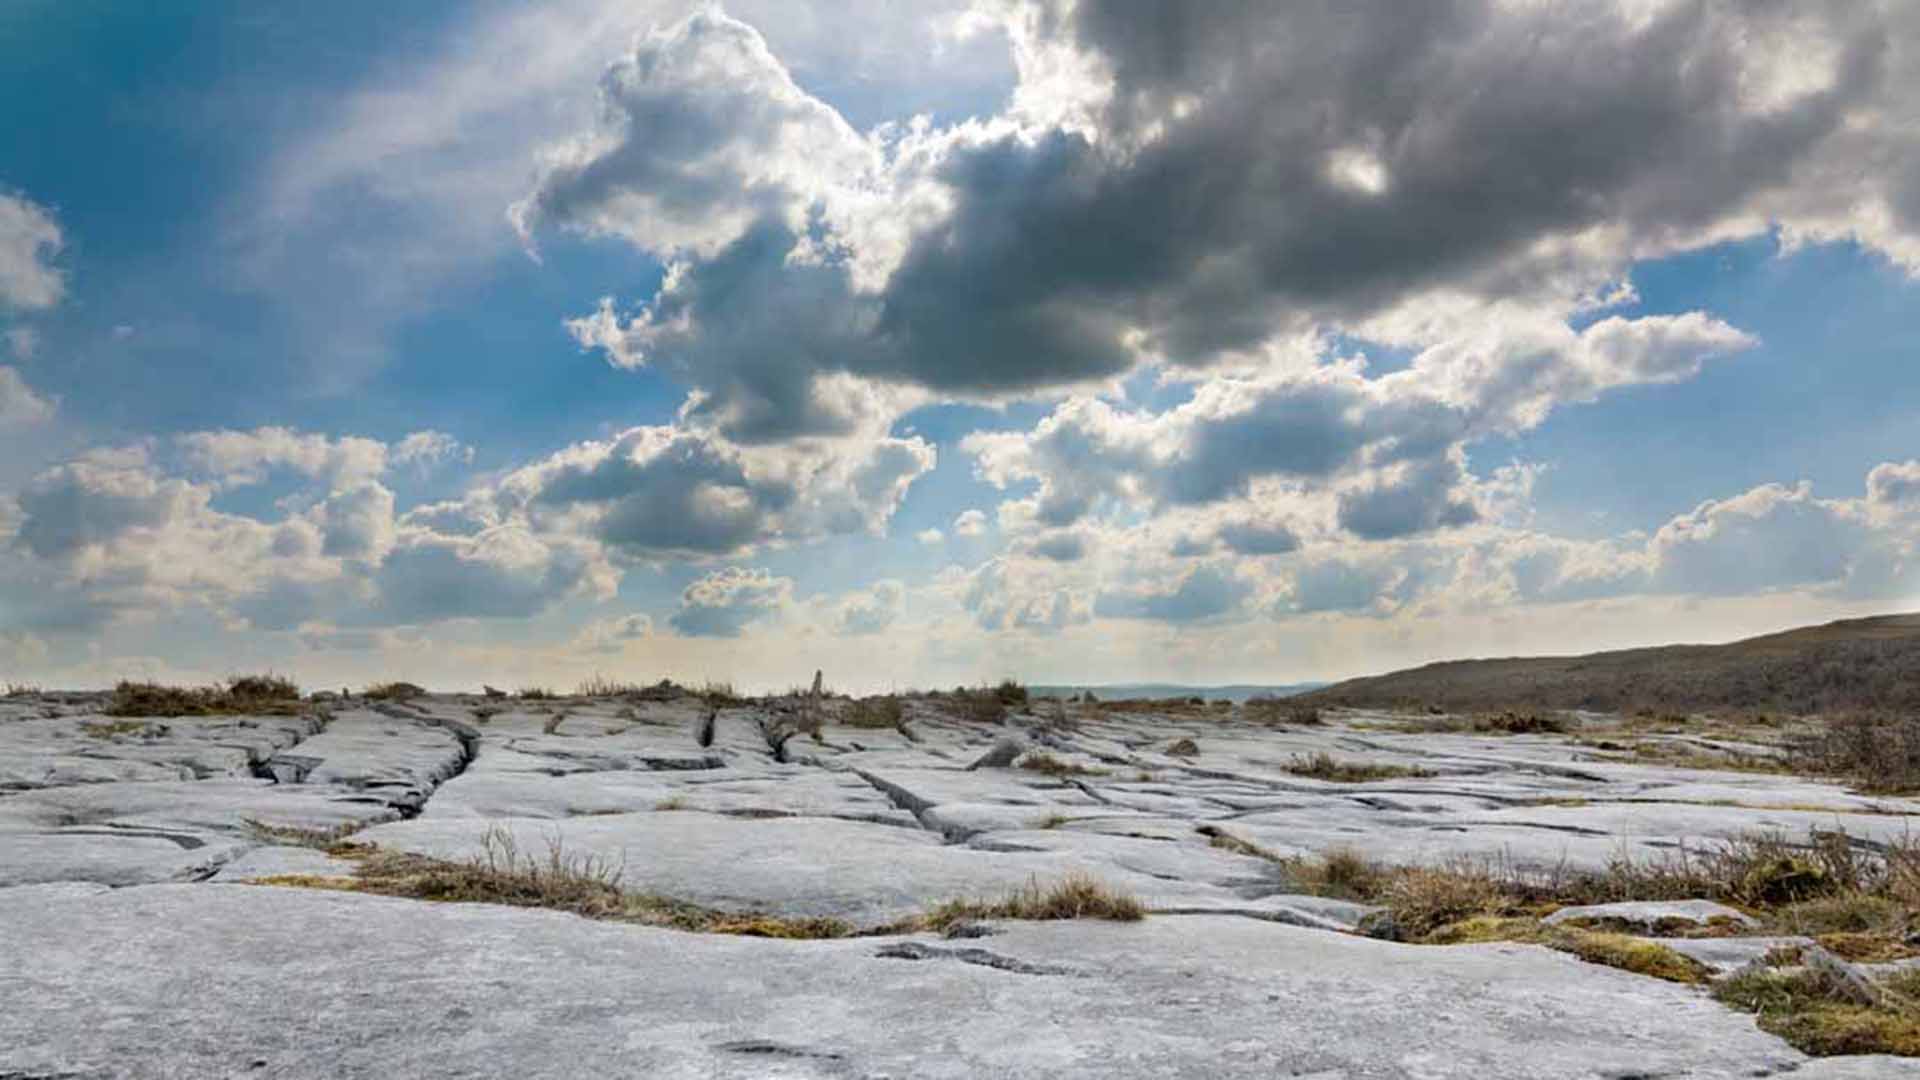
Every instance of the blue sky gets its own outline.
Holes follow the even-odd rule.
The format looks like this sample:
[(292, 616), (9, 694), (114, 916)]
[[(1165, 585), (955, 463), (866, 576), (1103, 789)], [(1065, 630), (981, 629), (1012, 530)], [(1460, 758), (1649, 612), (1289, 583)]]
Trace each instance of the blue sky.
[(27, 1), (0, 13), (0, 645), (0, 677), (80, 686), (132, 675), (199, 679), (266, 665), (315, 681), (571, 682), (591, 672), (785, 686), (821, 667), (849, 687), (935, 685), (984, 679), (1270, 681), (1339, 677), (1443, 657), (1713, 639), (1920, 603), (1920, 372), (1914, 362), (1920, 239), (1920, 58), (1911, 11), (1889, 2), (1738, 12), (1676, 0), (1559, 12), (1478, 1), (1349, 11), (1194, 6), (1145, 23), (1124, 4), (559, 3), (121, 6)]

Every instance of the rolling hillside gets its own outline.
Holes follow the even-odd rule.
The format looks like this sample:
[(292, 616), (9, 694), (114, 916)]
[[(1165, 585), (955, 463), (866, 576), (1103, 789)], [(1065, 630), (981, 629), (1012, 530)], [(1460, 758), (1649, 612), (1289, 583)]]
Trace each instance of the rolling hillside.
[(1920, 709), (1920, 613), (1837, 621), (1720, 645), (1675, 645), (1561, 657), (1506, 658), (1451, 661), (1337, 683), (1302, 698), (1317, 704), (1374, 707), (1436, 706), (1454, 711), (1517, 707), (1610, 710), (1646, 708), (1664, 710), (1767, 709), (1803, 713), (1868, 708)]

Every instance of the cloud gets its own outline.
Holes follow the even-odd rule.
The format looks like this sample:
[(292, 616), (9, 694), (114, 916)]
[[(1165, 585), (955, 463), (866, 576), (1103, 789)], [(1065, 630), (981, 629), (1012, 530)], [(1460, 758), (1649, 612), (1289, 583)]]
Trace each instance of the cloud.
[(951, 576), (945, 584), (979, 628), (986, 631), (1019, 630), (1049, 634), (1092, 621), (1092, 611), (1084, 592), (1062, 583), (1053, 564), (1036, 564), (1033, 560), (1000, 556), (988, 560), (972, 571)]
[[(575, 331), (621, 363), (658, 362), (697, 386), (737, 438), (753, 439), (834, 430), (835, 408), (815, 406), (819, 378), (844, 374), (961, 397), (1017, 394), (1111, 378), (1148, 358), (1191, 368), (1237, 362), (1317, 327), (1404, 345), (1450, 345), (1424, 365), (1509, 425), (1531, 426), (1545, 409), (1617, 386), (1685, 378), (1704, 354), (1731, 352), (1751, 341), (1702, 315), (1603, 321), (1576, 334), (1563, 321), (1612, 286), (1632, 260), (1785, 226), (1793, 235), (1836, 236), (1839, 199), (1867, 209), (1844, 233), (1900, 257), (1920, 256), (1906, 188), (1858, 165), (1879, 158), (1920, 165), (1900, 117), (1907, 89), (1885, 15), (1873, 9), (1582, 9), (1461, 0), (1425, 9), (1411, 30), (1400, 13), (1205, 5), (1142, 22), (1124, 4), (1005, 4), (1022, 80), (1009, 113), (938, 129), (924, 123), (858, 135), (828, 106), (799, 89), (753, 29), (711, 12), (644, 39), (603, 75), (601, 123), (563, 147), (518, 211), (519, 222), (614, 235), (674, 261), (665, 285), (626, 322), (606, 302)], [(1568, 341), (1542, 341), (1539, 325), (1517, 326), (1512, 342), (1467, 341), (1502, 310), (1528, 312)], [(1308, 437), (1291, 463), (1309, 472), (1339, 446)]]
[(1040, 557), (1058, 562), (1070, 562), (1082, 559), (1088, 553), (1088, 542), (1086, 536), (1080, 533), (1065, 530), (1046, 533), (1028, 542), (1026, 547), (1029, 552)]
[(1135, 589), (1102, 592), (1094, 605), (1095, 614), (1103, 617), (1125, 619), (1147, 619), (1175, 623), (1184, 623), (1218, 618), (1239, 612), (1248, 591), (1247, 586), (1232, 569), (1221, 565), (1205, 564), (1190, 569), (1170, 590)]
[(1904, 462), (1892, 462), (1880, 464), (1870, 471), (1867, 480), (1868, 502), (1876, 506), (1905, 510), (1920, 510), (1920, 460), (1911, 460)]
[(777, 615), (791, 602), (792, 579), (772, 576), (766, 569), (750, 570), (738, 566), (710, 573), (691, 584), (683, 591), (680, 608), (669, 617), (668, 622), (679, 634), (689, 637), (738, 637), (748, 625)]
[(799, 89), (756, 30), (709, 8), (669, 28), (642, 35), (628, 54), (612, 62), (600, 79), (600, 121), (595, 131), (550, 150), (532, 194), (512, 207), (509, 217), (523, 238), (550, 221), (591, 234), (616, 235), (658, 254), (710, 254), (739, 237), (757, 219), (770, 215), (799, 232), (811, 205), (844, 176), (870, 168), (871, 150), (837, 112)]
[[(1217, 533), (1219, 541), (1235, 554), (1251, 556), (1266, 556), (1286, 554), (1298, 549), (1300, 545), (1299, 537), (1284, 525), (1257, 521), (1235, 521), (1222, 526)], [(1191, 549), (1185, 549), (1191, 554), (1200, 553)]]
[(936, 546), (945, 541), (945, 534), (939, 529), (930, 527), (915, 534), (916, 541), (925, 546)]
[(572, 639), (572, 646), (580, 650), (604, 654), (615, 654), (623, 651), (627, 642), (649, 638), (653, 632), (653, 622), (650, 615), (635, 613), (591, 621), (582, 627)]
[(983, 535), (988, 528), (986, 515), (978, 509), (969, 509), (956, 516), (951, 529), (955, 535), (965, 537), (977, 537)]
[(1853, 506), (1814, 498), (1810, 483), (1796, 486), (1764, 485), (1728, 499), (1707, 502), (1663, 525), (1648, 546), (1654, 561), (1650, 584), (1657, 590), (1698, 595), (1736, 595), (1843, 581), (1866, 539), (1863, 522)]
[(36, 425), (51, 419), (56, 411), (54, 403), (32, 390), (14, 367), (0, 364), (0, 430)]
[(525, 513), (544, 527), (584, 534), (630, 557), (644, 559), (719, 557), (743, 553), (763, 545), (857, 532), (880, 533), (912, 481), (934, 466), (934, 449), (922, 439), (882, 437), (767, 450), (740, 447), (719, 436), (673, 426), (633, 428), (609, 440), (582, 443), (508, 474), (495, 489), (494, 499), (507, 511)]
[(27, 312), (51, 308), (60, 302), (65, 292), (64, 275), (51, 263), (64, 247), (63, 233), (52, 212), (22, 196), (0, 192), (0, 309)]
[(1373, 378), (1352, 358), (1253, 374), (1209, 376), (1181, 403), (1163, 411), (1126, 410), (1098, 398), (1071, 397), (1027, 432), (979, 432), (963, 438), (960, 448), (975, 457), (978, 476), (1000, 488), (1037, 481), (1031, 512), (1041, 523), (1064, 527), (1085, 518), (1230, 504), (1281, 490), (1336, 499), (1338, 525), (1361, 539), (1390, 539), (1470, 524), (1486, 516), (1481, 503), (1511, 503), (1513, 476), (1484, 485), (1467, 472), (1465, 448), (1477, 440), (1536, 427), (1557, 405), (1586, 401), (1611, 388), (1686, 378), (1710, 358), (1750, 347), (1752, 338), (1699, 313), (1599, 321), (1580, 332), (1522, 313), (1501, 326), (1434, 345), (1416, 354), (1407, 368)]
[(193, 469), (210, 477), (221, 488), (259, 484), (273, 469), (285, 469), (324, 481), (334, 491), (367, 484), (387, 469), (389, 448), (377, 440), (351, 436), (335, 438), (320, 434), (298, 432), (282, 427), (264, 427), (251, 430), (230, 430), (188, 433), (175, 440), (186, 463)]
[(396, 466), (412, 466), (424, 472), (452, 460), (471, 464), (474, 453), (473, 448), (464, 445), (452, 436), (440, 431), (425, 430), (411, 433), (390, 447), (391, 463)]
[(373, 579), (376, 595), (370, 620), (380, 624), (419, 624), (458, 618), (526, 618), (569, 596), (584, 595), (604, 599), (612, 596), (618, 580), (591, 546), (537, 535), (522, 527), (505, 525), (487, 529), (472, 537), (450, 537), (421, 534), (405, 536), (380, 565)]
[(868, 635), (881, 632), (895, 623), (904, 611), (906, 592), (905, 586), (897, 580), (885, 579), (847, 597), (840, 602), (834, 617), (834, 626), (837, 632), (844, 635)]

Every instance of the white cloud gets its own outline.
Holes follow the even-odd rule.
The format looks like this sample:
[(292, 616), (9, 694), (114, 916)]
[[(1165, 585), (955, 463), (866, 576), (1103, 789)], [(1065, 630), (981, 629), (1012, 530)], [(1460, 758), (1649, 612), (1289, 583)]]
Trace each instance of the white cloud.
[(833, 615), (833, 625), (836, 632), (845, 635), (870, 635), (886, 630), (900, 618), (905, 609), (906, 589), (900, 581), (885, 579), (845, 597), (838, 604)]
[(653, 621), (649, 615), (635, 613), (590, 621), (578, 631), (572, 640), (572, 648), (602, 654), (616, 654), (624, 651), (628, 642), (650, 638), (653, 633)]
[(55, 412), (54, 403), (32, 390), (14, 367), (0, 364), (0, 430), (39, 424), (51, 419)]
[(61, 301), (65, 290), (65, 278), (52, 261), (64, 247), (63, 233), (52, 212), (21, 196), (0, 192), (0, 310), (35, 311), (53, 307)]
[(301, 433), (282, 427), (264, 427), (251, 430), (227, 430), (188, 433), (175, 440), (185, 461), (191, 468), (208, 476), (221, 488), (261, 483), (272, 469), (286, 469), (323, 481), (331, 490), (340, 491), (370, 483), (387, 469), (389, 448), (380, 441), (352, 436), (336, 438), (314, 433)]
[(683, 591), (680, 608), (669, 617), (668, 622), (680, 635), (692, 637), (737, 637), (751, 624), (778, 616), (791, 602), (793, 583), (791, 579), (771, 575), (769, 571), (730, 567), (710, 573), (691, 584)]
[(408, 434), (390, 448), (391, 461), (396, 466), (413, 466), (424, 472), (443, 464), (454, 461), (471, 464), (474, 454), (473, 447), (466, 446), (450, 435), (438, 431), (424, 430)]

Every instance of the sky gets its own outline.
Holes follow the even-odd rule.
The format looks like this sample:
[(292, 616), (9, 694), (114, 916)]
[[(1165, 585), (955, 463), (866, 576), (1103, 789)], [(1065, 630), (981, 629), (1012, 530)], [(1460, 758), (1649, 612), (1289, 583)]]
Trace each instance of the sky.
[(780, 689), (812, 679), (860, 692), (982, 682), (1288, 682), (1341, 678), (1441, 659), (1732, 639), (1814, 621), (1920, 609), (1920, 6), (1889, 0), (1806, 2), (1446, 0), (1142, 5), (1121, 0), (734, 0), (132, 5), (93, 0), (16, 0), (0, 9), (0, 681), (75, 687), (277, 670), (315, 687), (403, 678), (434, 687), (569, 686), (592, 674)]

